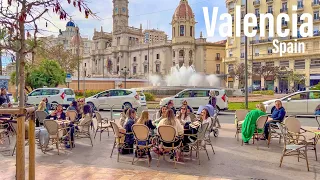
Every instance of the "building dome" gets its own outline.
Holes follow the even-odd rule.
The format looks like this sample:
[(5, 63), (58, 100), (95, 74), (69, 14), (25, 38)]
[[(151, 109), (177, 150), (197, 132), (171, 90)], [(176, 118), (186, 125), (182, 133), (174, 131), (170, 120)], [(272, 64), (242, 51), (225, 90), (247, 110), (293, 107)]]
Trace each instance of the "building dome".
[(176, 9), (174, 15), (173, 19), (174, 18), (188, 18), (186, 17), (193, 18), (194, 16), (193, 12), (192, 10), (188, 3), (188, 0), (181, 0), (179, 5)]
[(75, 26), (74, 22), (70, 21), (65, 25), (68, 27), (75, 27)]

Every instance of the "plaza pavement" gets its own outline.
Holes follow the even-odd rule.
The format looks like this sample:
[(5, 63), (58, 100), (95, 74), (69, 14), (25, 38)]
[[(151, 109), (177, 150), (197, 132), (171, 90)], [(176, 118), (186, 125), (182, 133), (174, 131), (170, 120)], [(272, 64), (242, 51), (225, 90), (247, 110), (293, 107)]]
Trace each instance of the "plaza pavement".
[[(167, 156), (166, 161), (160, 160), (160, 167), (157, 167), (157, 161), (154, 153), (150, 168), (146, 162), (141, 161), (133, 165), (131, 163), (132, 155), (120, 156), (119, 164), (116, 159), (118, 151), (114, 151), (114, 156), (110, 159), (110, 155), (114, 138), (112, 132), (108, 138), (108, 132), (103, 132), (101, 142), (98, 135), (94, 142), (94, 147), (91, 147), (89, 139), (81, 139), (76, 141), (76, 146), (73, 150), (67, 149), (60, 150), (60, 156), (55, 149), (44, 155), (38, 148), (36, 151), (36, 179), (43, 180), (68, 179), (85, 180), (89, 179), (142, 180), (152, 179), (159, 180), (172, 180), (213, 179), (246, 179), (250, 180), (271, 179), (319, 179), (320, 163), (315, 161), (314, 151), (308, 151), (310, 167), (310, 172), (307, 171), (305, 160), (301, 159), (299, 163), (295, 157), (285, 157), (282, 168), (279, 168), (279, 163), (282, 150), (284, 144), (278, 144), (277, 139), (272, 141), (270, 148), (267, 148), (265, 141), (258, 141), (260, 147), (258, 151), (255, 145), (251, 145), (241, 146), (241, 141), (238, 142), (234, 137), (234, 125), (230, 124), (222, 124), (219, 137), (212, 137), (212, 140), (216, 154), (208, 147), (209, 156), (211, 160), (209, 162), (204, 151), (200, 152), (201, 162), (199, 166), (193, 154), (193, 161), (187, 155), (184, 162), (179, 162), (176, 169), (173, 168), (173, 164)], [(14, 139), (10, 146), (6, 143), (0, 146), (0, 179), (15, 179), (15, 157), (10, 156), (14, 145)], [(26, 164), (28, 157), (28, 147), (26, 147)]]

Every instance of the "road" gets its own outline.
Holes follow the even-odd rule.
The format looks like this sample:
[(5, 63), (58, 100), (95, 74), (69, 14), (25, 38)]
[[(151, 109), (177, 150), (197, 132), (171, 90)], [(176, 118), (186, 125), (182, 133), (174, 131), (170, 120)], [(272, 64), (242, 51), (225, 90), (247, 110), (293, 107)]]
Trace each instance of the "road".
[[(221, 112), (219, 116), (220, 123), (233, 124), (234, 124), (234, 113), (230, 112)], [(298, 119), (300, 120), (302, 126), (318, 127), (318, 124), (315, 118), (307, 117), (299, 117), (298, 115)], [(110, 111), (101, 111), (101, 113), (102, 117), (106, 117), (110, 118), (111, 114)], [(119, 119), (120, 117), (120, 111), (118, 111), (113, 113), (113, 118), (115, 119)], [(154, 113), (155, 115), (155, 111), (153, 110), (149, 110), (150, 115), (149, 115), (151, 118)]]

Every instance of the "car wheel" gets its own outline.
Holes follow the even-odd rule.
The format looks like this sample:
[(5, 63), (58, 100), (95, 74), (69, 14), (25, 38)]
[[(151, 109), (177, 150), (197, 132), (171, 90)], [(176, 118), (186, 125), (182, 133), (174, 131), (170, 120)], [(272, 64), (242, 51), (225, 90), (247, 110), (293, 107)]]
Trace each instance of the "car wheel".
[(132, 107), (131, 103), (127, 102), (125, 103), (124, 103), (123, 107), (124, 105), (124, 109), (132, 108)]
[(91, 109), (93, 109), (95, 112), (97, 110), (95, 106), (92, 102), (89, 102), (86, 104), (90, 105)]
[(57, 102), (52, 102), (51, 105), (51, 110), (55, 110), (57, 108), (58, 104)]

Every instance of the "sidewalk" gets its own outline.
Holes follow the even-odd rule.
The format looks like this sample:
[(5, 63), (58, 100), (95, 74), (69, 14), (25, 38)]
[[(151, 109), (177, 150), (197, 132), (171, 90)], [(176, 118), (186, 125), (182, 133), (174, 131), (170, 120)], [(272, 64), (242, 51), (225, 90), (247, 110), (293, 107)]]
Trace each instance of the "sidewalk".
[[(272, 140), (270, 148), (268, 148), (265, 141), (256, 142), (260, 147), (258, 151), (256, 145), (251, 145), (241, 146), (241, 140), (237, 141), (234, 137), (235, 131), (234, 124), (221, 124), (222, 128), (218, 138), (212, 136), (211, 140), (216, 154), (214, 154), (209, 146), (207, 148), (210, 159), (209, 161), (204, 151), (200, 151), (201, 165), (199, 165), (194, 152), (192, 161), (187, 154), (184, 162), (177, 163), (177, 169), (173, 169), (173, 163), (167, 156), (165, 160), (160, 159), (160, 166), (157, 168), (157, 157), (153, 152), (151, 165), (149, 168), (146, 162), (141, 161), (131, 165), (132, 155), (121, 155), (118, 163), (116, 149), (111, 159), (110, 155), (114, 140), (112, 132), (108, 138), (108, 133), (103, 133), (101, 142), (98, 137), (93, 140), (95, 146), (91, 147), (89, 139), (80, 139), (76, 141), (76, 145), (74, 149), (62, 149), (59, 156), (56, 150), (51, 151), (44, 154), (38, 149), (36, 151), (36, 179), (43, 180), (54, 180), (58, 179), (75, 180), (103, 179), (112, 180), (177, 180), (182, 180), (229, 179), (270, 179), (274, 180), (299, 179), (317, 179), (320, 171), (320, 166), (319, 162), (315, 161), (314, 151), (309, 151), (308, 156), (310, 167), (310, 172), (307, 171), (305, 160), (301, 159), (299, 163), (296, 157), (285, 157), (282, 168), (278, 168), (283, 147), (283, 143), (279, 144), (277, 139)], [(8, 150), (12, 150), (14, 145), (14, 138), (11, 145), (0, 145), (0, 167), (1, 179), (9, 180), (14, 179), (15, 173), (15, 156), (11, 156)], [(28, 162), (28, 145), (26, 148), (26, 162)]]

